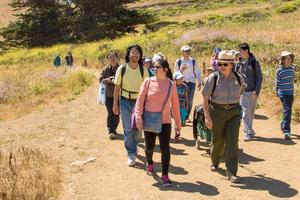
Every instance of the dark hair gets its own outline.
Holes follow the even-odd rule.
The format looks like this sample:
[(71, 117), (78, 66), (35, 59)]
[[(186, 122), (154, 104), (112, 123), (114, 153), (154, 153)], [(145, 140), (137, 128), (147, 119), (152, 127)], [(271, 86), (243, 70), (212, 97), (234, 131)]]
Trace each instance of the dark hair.
[(141, 47), (142, 46), (137, 45), (139, 44), (136, 44), (132, 45), (128, 47), (126, 52), (125, 59), (126, 63), (129, 63), (129, 57), (131, 49), (135, 48), (136, 49), (139, 51), (140, 55), (140, 57), (138, 63), (139, 65), (143, 66), (143, 51)]
[(166, 76), (171, 80), (173, 80), (173, 77), (172, 72), (170, 68), (170, 66), (167, 60), (162, 58), (163, 59), (161, 59), (157, 61), (162, 67), (167, 69)]
[(115, 54), (116, 57), (118, 57), (118, 55), (116, 51), (109, 51), (109, 52), (106, 57), (108, 60), (110, 55), (111, 54)]
[(250, 48), (248, 44), (249, 43), (242, 43), (238, 45), (238, 49), (239, 48), (245, 51), (246, 50), (248, 50), (248, 53), (250, 53)]
[(294, 63), (294, 54), (289, 54), (291, 55), (285, 56), (280, 58), (280, 64), (283, 65), (284, 64), (284, 60), (286, 57), (290, 57), (292, 59), (292, 63)]

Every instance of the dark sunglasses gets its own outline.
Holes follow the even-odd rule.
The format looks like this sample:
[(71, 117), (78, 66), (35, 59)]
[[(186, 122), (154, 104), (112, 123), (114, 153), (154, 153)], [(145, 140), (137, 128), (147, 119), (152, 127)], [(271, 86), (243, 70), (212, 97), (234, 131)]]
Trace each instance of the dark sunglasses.
[(218, 63), (218, 66), (222, 67), (221, 66), (227, 67), (229, 64), (227, 63)]

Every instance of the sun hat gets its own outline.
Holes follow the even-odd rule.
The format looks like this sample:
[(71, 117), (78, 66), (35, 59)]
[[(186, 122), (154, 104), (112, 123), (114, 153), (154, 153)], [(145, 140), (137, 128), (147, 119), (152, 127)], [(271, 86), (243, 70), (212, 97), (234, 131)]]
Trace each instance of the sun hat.
[(292, 56), (290, 57), (294, 58), (294, 54), (290, 52), (286, 51), (282, 51), (280, 57), (281, 58), (288, 56)]
[(217, 62), (220, 63), (230, 63), (234, 62), (235, 55), (231, 52), (233, 51), (223, 50), (225, 51), (221, 51), (218, 56)]
[(190, 49), (192, 48), (188, 45), (183, 45), (181, 48), (181, 52), (188, 51), (192, 50)]
[(233, 54), (234, 55), (240, 54), (240, 51), (236, 50), (231, 50), (231, 51)]
[(173, 76), (174, 80), (178, 80), (184, 77), (182, 73), (180, 71), (176, 71), (176, 73), (175, 71)]
[(148, 57), (147, 56), (144, 60), (144, 63), (147, 63), (152, 62), (152, 59)]

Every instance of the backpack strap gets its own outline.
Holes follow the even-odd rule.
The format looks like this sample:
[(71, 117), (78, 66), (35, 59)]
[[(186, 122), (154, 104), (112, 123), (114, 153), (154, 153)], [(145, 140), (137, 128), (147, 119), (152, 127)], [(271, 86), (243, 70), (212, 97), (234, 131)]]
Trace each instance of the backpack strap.
[(214, 72), (214, 77), (213, 75), (214, 82), (212, 91), (211, 96), (212, 96), (216, 88), (217, 81), (219, 76), (218, 73), (219, 72)]
[(181, 59), (178, 59), (177, 63), (178, 69), (178, 71), (180, 71), (181, 61), (182, 63)]
[(234, 70), (232, 71), (234, 75), (235, 75), (238, 82), (241, 87), (242, 85), (239, 75), (238, 76), (237, 72), (235, 72)]
[(197, 79), (195, 71), (195, 67), (196, 61), (195, 59), (192, 59), (193, 67), (193, 73), (196, 79)]

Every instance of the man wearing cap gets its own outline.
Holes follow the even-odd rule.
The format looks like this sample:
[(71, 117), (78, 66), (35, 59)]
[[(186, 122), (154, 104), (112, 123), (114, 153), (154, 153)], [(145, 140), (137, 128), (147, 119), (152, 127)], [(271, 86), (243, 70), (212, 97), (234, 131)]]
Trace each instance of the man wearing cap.
[(239, 178), (237, 177), (238, 165), (238, 141), (240, 124), (242, 115), (241, 114), (240, 97), (244, 90), (244, 86), (242, 77), (233, 71), (234, 55), (229, 51), (220, 51), (218, 59), (218, 64), (219, 70), (210, 75), (205, 82), (202, 92), (203, 101), (203, 107), (205, 119), (205, 126), (209, 129), (211, 129), (213, 134), (212, 138), (211, 157), (212, 164), (211, 165), (211, 171), (217, 171), (222, 157), (225, 156), (226, 173), (230, 181), (234, 183), (238, 182)]
[(189, 116), (191, 112), (193, 104), (194, 95), (196, 86), (196, 83), (195, 79), (197, 79), (198, 83), (197, 87), (199, 91), (201, 88), (201, 73), (199, 68), (194, 58), (190, 57), (191, 47), (187, 45), (185, 45), (181, 47), (182, 57), (182, 58), (176, 60), (174, 68), (174, 72), (179, 71), (183, 74), (184, 78), (183, 79), (184, 83), (188, 86), (189, 91), (188, 96), (188, 114), (186, 118), (187, 122), (192, 122), (189, 120)]
[(244, 141), (250, 141), (253, 137), (255, 135), (255, 131), (253, 129), (253, 122), (254, 118), (257, 99), (261, 89), (262, 81), (263, 75), (262, 77), (261, 67), (259, 63), (254, 56), (250, 51), (250, 47), (247, 43), (243, 43), (238, 45), (238, 49), (240, 54), (240, 59), (235, 68), (236, 72), (237, 72), (242, 76), (245, 81), (245, 91), (241, 98), (241, 104), (243, 111), (244, 135), (245, 133)]

